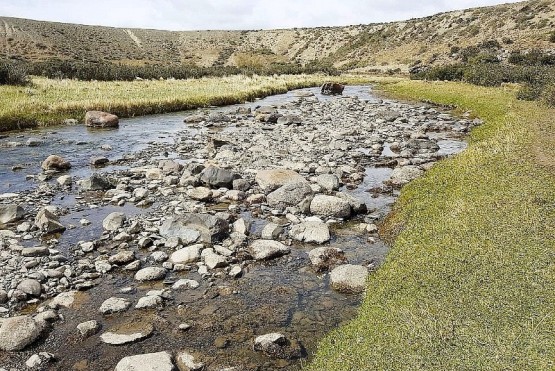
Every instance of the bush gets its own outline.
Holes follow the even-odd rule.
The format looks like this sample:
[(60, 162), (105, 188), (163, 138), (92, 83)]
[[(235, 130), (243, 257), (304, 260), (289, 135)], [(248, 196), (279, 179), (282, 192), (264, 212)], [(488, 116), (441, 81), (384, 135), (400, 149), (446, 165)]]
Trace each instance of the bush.
[(22, 64), (14, 62), (8, 61), (0, 61), (0, 85), (24, 85), (28, 84), (29, 80), (26, 70)]
[(542, 102), (550, 107), (555, 107), (555, 83), (548, 83), (544, 88), (541, 94), (541, 98), (540, 98)]
[(470, 65), (464, 69), (464, 73), (463, 80), (469, 83), (482, 86), (499, 86), (502, 82), (508, 82), (504, 80), (505, 75), (502, 67), (492, 64), (478, 64), (474, 65)]
[(526, 83), (518, 90), (517, 95), (517, 99), (522, 100), (528, 101), (532, 101), (537, 100), (540, 96), (543, 88), (544, 87), (538, 84), (534, 84)]
[(549, 36), (549, 40), (551, 43), (555, 43), (555, 31), (552, 31)]

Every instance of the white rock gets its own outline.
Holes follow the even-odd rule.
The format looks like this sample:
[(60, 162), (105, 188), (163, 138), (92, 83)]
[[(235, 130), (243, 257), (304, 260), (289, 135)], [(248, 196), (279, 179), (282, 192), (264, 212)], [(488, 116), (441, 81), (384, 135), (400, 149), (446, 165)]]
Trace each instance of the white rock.
[(173, 371), (175, 370), (171, 355), (167, 352), (161, 352), (157, 353), (153, 353), (131, 356), (123, 358), (116, 366), (114, 371)]
[(350, 217), (351, 213), (351, 208), (350, 204), (346, 201), (340, 198), (332, 196), (320, 195), (316, 195), (312, 201), (310, 205), (310, 212), (313, 214), (331, 217), (344, 218)]
[(275, 258), (290, 253), (290, 248), (281, 243), (277, 241), (265, 240), (256, 240), (250, 244), (250, 249), (254, 259), (257, 260), (265, 260)]
[(137, 309), (151, 309), (155, 308), (160, 307), (163, 305), (163, 300), (160, 296), (156, 295), (151, 295), (153, 296), (149, 296), (143, 297), (139, 299), (137, 305), (134, 307)]
[(122, 213), (116, 212), (109, 214), (103, 221), (103, 226), (105, 230), (110, 231), (116, 231), (123, 226), (124, 223), (126, 219), (126, 215)]
[(123, 298), (111, 297), (103, 302), (99, 310), (103, 314), (117, 313), (127, 311), (131, 305), (131, 302), (128, 300)]
[(79, 332), (83, 337), (87, 338), (96, 334), (100, 331), (101, 327), (101, 325), (95, 320), (90, 320), (92, 321), (88, 321), (78, 324), (77, 328)]
[(202, 243), (196, 245), (188, 246), (182, 249), (175, 251), (170, 257), (170, 261), (175, 264), (186, 264), (196, 262), (200, 259), (200, 252), (203, 247)]
[(27, 346), (31, 344), (39, 337), (47, 325), (43, 322), (35, 321), (31, 316), (19, 316), (3, 319), (0, 329), (0, 349), (7, 351), (18, 351), (22, 350)]
[(368, 269), (363, 266), (346, 264), (336, 267), (330, 274), (330, 284), (335, 290), (346, 293), (358, 293), (363, 291), (366, 287), (366, 280), (368, 276)]
[(204, 363), (199, 362), (195, 362), (195, 360), (194, 356), (184, 350), (177, 355), (176, 360), (178, 366), (181, 371), (198, 371), (203, 369), (205, 365), (204, 364)]
[(292, 227), (289, 233), (291, 237), (295, 240), (308, 243), (314, 243), (321, 244), (329, 241), (331, 237), (328, 225), (326, 223), (313, 221), (307, 221)]

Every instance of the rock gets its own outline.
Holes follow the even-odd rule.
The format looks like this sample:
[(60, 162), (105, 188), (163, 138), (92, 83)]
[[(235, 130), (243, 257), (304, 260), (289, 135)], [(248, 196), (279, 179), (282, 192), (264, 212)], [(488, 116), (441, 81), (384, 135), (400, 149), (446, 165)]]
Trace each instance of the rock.
[(417, 178), (423, 175), (424, 171), (419, 168), (415, 166), (406, 166), (400, 167), (394, 169), (392, 173), (390, 179), (386, 182), (394, 186), (400, 186), (404, 185)]
[(324, 174), (320, 175), (315, 178), (315, 182), (328, 192), (331, 192), (335, 190), (338, 190), (340, 186), (340, 182), (337, 176), (332, 174)]
[(26, 146), (31, 147), (36, 147), (40, 146), (43, 142), (40, 140), (36, 138), (30, 138), (25, 142)]
[(194, 289), (198, 288), (200, 285), (197, 281), (188, 279), (180, 279), (173, 284), (172, 287), (173, 290)]
[(8, 293), (4, 290), (0, 289), (0, 305), (3, 304), (7, 303), (9, 299), (8, 297)]
[(54, 297), (50, 303), (50, 306), (54, 308), (60, 307), (71, 308), (75, 302), (76, 300), (76, 296), (78, 295), (78, 291), (73, 290), (71, 291), (63, 292)]
[(183, 165), (175, 161), (171, 160), (161, 160), (158, 165), (159, 168), (166, 174), (170, 174), (179, 175), (183, 169)]
[(173, 371), (175, 370), (171, 354), (167, 352), (161, 352), (157, 353), (153, 353), (130, 356), (122, 359), (115, 367), (114, 371)]
[(109, 314), (122, 312), (127, 311), (130, 307), (132, 303), (128, 300), (123, 298), (111, 297), (103, 302), (99, 310), (103, 314)]
[(330, 274), (330, 283), (331, 287), (340, 292), (347, 293), (359, 293), (365, 290), (366, 286), (366, 280), (368, 276), (368, 269), (363, 266), (346, 264), (337, 267), (332, 270)]
[(290, 114), (279, 117), (277, 120), (277, 124), (288, 125), (301, 125), (302, 123), (302, 119), (297, 115)]
[(180, 371), (199, 371), (205, 368), (204, 363), (200, 362), (195, 362), (194, 356), (189, 353), (184, 351), (178, 353), (176, 358), (176, 362)]
[(308, 197), (312, 197), (313, 193), (311, 186), (305, 181), (296, 183), (289, 183), (268, 194), (267, 199), (268, 205), (273, 208), (283, 209), (289, 207), (296, 206)]
[(263, 191), (266, 193), (269, 193), (287, 184), (304, 182), (305, 178), (296, 172), (291, 170), (279, 169), (274, 169), (272, 170), (262, 170), (257, 173), (255, 180)]
[(159, 231), (162, 236), (166, 238), (174, 237), (178, 237), (182, 239), (185, 244), (185, 240), (191, 240), (192, 231), (197, 231), (200, 235), (202, 242), (209, 243), (217, 242), (225, 238), (229, 231), (229, 225), (227, 221), (223, 219), (210, 214), (192, 213), (187, 213), (180, 216), (175, 216), (165, 221)]
[(110, 264), (123, 265), (127, 264), (135, 260), (135, 255), (133, 251), (121, 251), (111, 256), (107, 259)]
[(21, 255), (25, 257), (34, 257), (47, 256), (49, 255), (49, 251), (48, 247), (44, 246), (41, 246), (37, 247), (27, 247), (22, 249), (21, 251)]
[(331, 237), (328, 225), (322, 222), (314, 221), (307, 221), (292, 227), (289, 233), (290, 236), (295, 240), (308, 243), (314, 243), (321, 244), (329, 241)]
[(207, 121), (209, 122), (216, 123), (229, 122), (230, 120), (229, 116), (226, 115), (220, 112), (213, 112), (209, 114)]
[(154, 327), (150, 324), (138, 324), (133, 323), (121, 325), (115, 328), (110, 331), (104, 333), (99, 337), (104, 343), (112, 345), (121, 345), (128, 344), (140, 341), (145, 339), (151, 335), (154, 331)]
[(40, 229), (43, 232), (48, 233), (52, 233), (63, 232), (66, 228), (59, 222), (59, 218), (54, 214), (46, 208), (42, 208), (38, 213), (35, 218), (35, 223), (36, 227)]
[(241, 191), (246, 192), (251, 188), (251, 186), (250, 182), (244, 179), (234, 179), (232, 185), (233, 189)]
[(243, 274), (242, 269), (240, 265), (236, 265), (232, 267), (229, 272), (228, 275), (233, 278), (238, 278)]
[(277, 224), (273, 223), (270, 222), (264, 226), (261, 232), (261, 238), (267, 240), (273, 240), (278, 239), (281, 234), (283, 233), (284, 229), (283, 227)]
[(257, 260), (266, 260), (282, 256), (290, 252), (290, 248), (281, 243), (277, 241), (265, 240), (257, 240), (252, 242), (250, 246), (250, 250), (254, 259)]
[(13, 204), (5, 204), (0, 206), (0, 224), (6, 224), (15, 222), (23, 218), (25, 214), (23, 207)]
[(195, 114), (193, 115), (192, 115), (185, 117), (184, 122), (187, 123), (199, 123), (206, 120), (206, 116), (202, 114)]
[(67, 187), (71, 186), (73, 182), (73, 178), (71, 176), (67, 175), (62, 175), (56, 179), (57, 182), (60, 186)]
[[(44, 352), (40, 352), (42, 353), (32, 355), (25, 363), (27, 367), (33, 369), (37, 369), (53, 360), (54, 360), (54, 355), (50, 353)], [(45, 368), (40, 368), (43, 369)]]
[(228, 188), (232, 188), (234, 180), (238, 178), (238, 176), (230, 171), (226, 169), (222, 169), (214, 166), (210, 166), (202, 171), (200, 179), (202, 183), (213, 188), (219, 188), (223, 187)]
[(137, 309), (151, 309), (161, 307), (163, 304), (163, 300), (160, 296), (156, 295), (152, 295), (152, 296), (141, 297), (135, 307)]
[(87, 179), (80, 182), (80, 186), (82, 190), (87, 191), (107, 190), (115, 188), (115, 185), (107, 176), (95, 173), (91, 175), (91, 177)]
[(36, 297), (39, 297), (42, 291), (41, 283), (36, 280), (32, 279), (25, 279), (17, 285), (17, 289), (23, 292), (28, 295)]
[(187, 264), (197, 262), (200, 258), (200, 252), (203, 247), (202, 243), (195, 245), (189, 246), (176, 251), (171, 255), (169, 259), (171, 263), (178, 264)]
[(346, 193), (341, 192), (337, 192), (335, 197), (338, 197), (348, 202), (351, 207), (353, 213), (358, 214), (363, 214), (367, 212), (368, 210), (366, 204), (358, 199)]
[(55, 155), (51, 155), (45, 159), (42, 163), (41, 166), (43, 170), (55, 170), (59, 171), (68, 170), (71, 168), (71, 164), (66, 160), (60, 156)]
[(84, 322), (77, 325), (77, 329), (81, 335), (85, 338), (87, 338), (96, 334), (100, 331), (101, 327), (101, 326), (96, 320), (92, 320), (90, 321)]
[(332, 217), (343, 218), (347, 218), (351, 216), (351, 208), (350, 204), (346, 201), (340, 198), (332, 196), (320, 195), (316, 195), (310, 204), (310, 211), (312, 214), (325, 216)]
[[(228, 264), (226, 258), (220, 255), (213, 252), (210, 252), (205, 254), (203, 250), (203, 256), (204, 262), (209, 269), (212, 269), (226, 267)], [(211, 250), (212, 249), (208, 249), (207, 251)]]
[(126, 220), (126, 215), (122, 213), (118, 212), (114, 212), (110, 214), (104, 219), (102, 224), (104, 229), (108, 231), (116, 231), (123, 226), (123, 225)]
[(242, 218), (238, 218), (233, 224), (233, 231), (244, 235), (248, 235), (249, 233), (250, 227), (250, 223), (248, 222), (244, 219)]
[(163, 179), (163, 175), (161, 169), (157, 168), (151, 168), (146, 170), (145, 175), (146, 179), (151, 180), (161, 180)]
[(341, 84), (329, 82), (325, 82), (327, 83), (324, 83), (321, 89), (321, 94), (324, 95), (342, 95), (342, 94), (344, 90), (345, 86)]
[(149, 267), (139, 270), (135, 275), (135, 279), (139, 281), (150, 281), (161, 280), (166, 277), (167, 271), (165, 268), (157, 267)]
[(31, 316), (20, 316), (16, 317), (11, 317), (2, 320), (0, 330), (0, 349), (7, 351), (20, 351), (37, 340), (46, 327), (46, 323), (35, 321)]
[(209, 188), (203, 187), (196, 187), (198, 188), (188, 189), (187, 194), (191, 199), (201, 201), (207, 201), (211, 199), (212, 197), (212, 192)]
[(92, 166), (96, 166), (98, 167), (103, 166), (109, 163), (109, 159), (105, 157), (93, 157), (90, 159), (90, 163)]
[(326, 271), (332, 267), (339, 264), (344, 264), (346, 261), (345, 254), (341, 249), (332, 247), (320, 247), (310, 251), (308, 254), (311, 263), (315, 268), (317, 272)]
[(286, 337), (279, 333), (270, 333), (268, 334), (262, 335), (255, 338), (254, 345), (254, 351), (260, 351), (269, 352), (275, 345), (282, 346), (286, 345), (287, 341)]
[(85, 126), (89, 127), (100, 128), (115, 128), (119, 127), (119, 118), (115, 115), (106, 112), (98, 111), (87, 111), (85, 117)]

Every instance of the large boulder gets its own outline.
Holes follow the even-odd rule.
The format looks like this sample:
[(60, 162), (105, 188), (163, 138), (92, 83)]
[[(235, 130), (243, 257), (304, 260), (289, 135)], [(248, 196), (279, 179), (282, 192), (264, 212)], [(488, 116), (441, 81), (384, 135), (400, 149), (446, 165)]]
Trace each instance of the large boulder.
[(171, 354), (167, 352), (161, 352), (157, 353), (153, 353), (130, 356), (122, 359), (116, 366), (114, 371), (174, 371), (175, 369)]
[(178, 250), (173, 253), (172, 254), (169, 259), (171, 263), (178, 264), (187, 264), (196, 262), (200, 259), (201, 255), (201, 250), (203, 246), (201, 243), (196, 245), (188, 246), (184, 248)]
[(27, 346), (33, 343), (41, 334), (45, 330), (46, 326), (45, 322), (37, 321), (29, 316), (21, 316), (17, 317), (12, 317), (3, 320), (0, 329), (0, 349), (7, 351), (18, 351), (22, 350)]
[(202, 171), (200, 179), (202, 183), (213, 188), (219, 188), (223, 187), (231, 189), (233, 186), (233, 180), (237, 179), (239, 176), (226, 169), (219, 168), (214, 166), (210, 166)]
[(345, 293), (359, 293), (365, 290), (368, 273), (368, 269), (363, 266), (346, 264), (337, 267), (332, 270), (330, 274), (330, 283), (333, 289)]
[(160, 267), (149, 267), (139, 270), (135, 275), (135, 279), (139, 281), (153, 281), (160, 280), (164, 279), (167, 273), (167, 269)]
[(250, 250), (252, 255), (255, 260), (266, 260), (282, 256), (287, 254), (290, 252), (290, 248), (280, 242), (271, 240), (257, 240), (252, 242), (250, 246)]
[(115, 128), (119, 127), (119, 120), (118, 116), (106, 112), (98, 111), (88, 111), (85, 116), (85, 124), (87, 127), (104, 128)]
[(51, 233), (64, 232), (66, 228), (59, 222), (59, 218), (54, 214), (47, 209), (43, 207), (38, 213), (35, 218), (35, 225), (43, 232), (47, 233)]
[(126, 220), (126, 215), (123, 213), (117, 212), (113, 212), (108, 215), (103, 221), (103, 228), (107, 231), (116, 231), (123, 226), (123, 225)]
[(0, 205), (0, 224), (4, 224), (11, 223), (15, 222), (23, 218), (25, 213), (24, 209), (20, 206), (12, 204), (6, 204), (4, 205)]
[(287, 184), (293, 183), (297, 183), (305, 181), (304, 177), (296, 172), (291, 170), (281, 169), (275, 169), (271, 170), (264, 170), (258, 171), (255, 179), (258, 184), (262, 190), (266, 193), (271, 192)]
[(308, 221), (295, 225), (290, 229), (289, 235), (295, 240), (303, 242), (321, 244), (326, 242), (330, 240), (330, 233), (328, 225), (320, 221)]
[(344, 85), (337, 83), (329, 82), (327, 82), (322, 86), (321, 90), (321, 94), (326, 95), (342, 95), (343, 92), (345, 87)]
[(288, 207), (296, 206), (308, 197), (310, 197), (313, 195), (313, 191), (307, 181), (301, 181), (303, 182), (291, 183), (287, 184), (279, 188), (267, 196), (267, 202), (270, 207), (282, 209)]
[(201, 241), (207, 243), (217, 242), (225, 238), (229, 231), (229, 225), (226, 220), (210, 214), (192, 213), (188, 213), (180, 216), (175, 216), (165, 221), (160, 228), (159, 232), (164, 238), (177, 237), (183, 239), (190, 239), (192, 233), (196, 232), (200, 233)]
[(71, 168), (71, 166), (70, 162), (64, 159), (63, 157), (55, 155), (50, 155), (42, 162), (41, 166), (43, 170), (55, 170), (60, 171), (67, 170)]
[(325, 216), (332, 217), (343, 218), (347, 218), (351, 216), (351, 208), (350, 204), (346, 200), (336, 197), (332, 196), (320, 195), (316, 195), (313, 199), (310, 205), (310, 211), (312, 214)]
[(103, 191), (115, 188), (115, 184), (111, 179), (106, 176), (101, 174), (93, 173), (90, 178), (81, 181), (80, 186), (83, 191), (98, 191), (103, 190)]

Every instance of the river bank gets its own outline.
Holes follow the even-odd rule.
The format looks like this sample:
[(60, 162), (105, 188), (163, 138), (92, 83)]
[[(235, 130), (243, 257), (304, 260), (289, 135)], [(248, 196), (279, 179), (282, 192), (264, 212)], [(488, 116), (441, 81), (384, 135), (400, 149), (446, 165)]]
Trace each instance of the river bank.
[(555, 279), (555, 227), (554, 126), (552, 118), (554, 111), (530, 102), (517, 101), (513, 88), (484, 88), (465, 84), (404, 81), (383, 87), (393, 97), (411, 100), (425, 100), (457, 107), (457, 111), (466, 111), (485, 120), (485, 124), (471, 131), (468, 149), (456, 157), (438, 164), (422, 177), (404, 188), (394, 211), (383, 226), (381, 231), (395, 241), (385, 262), (369, 281), (364, 302), (355, 320), (333, 332), (321, 343), (315, 360), (308, 370), (399, 369), (457, 370), (462, 369), (552, 369), (555, 355), (552, 335), (555, 329), (553, 314)]

